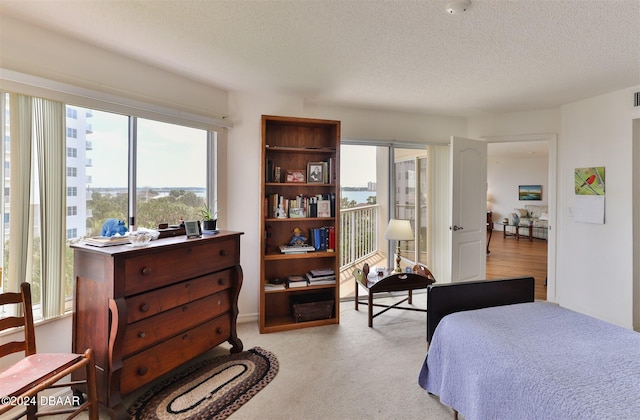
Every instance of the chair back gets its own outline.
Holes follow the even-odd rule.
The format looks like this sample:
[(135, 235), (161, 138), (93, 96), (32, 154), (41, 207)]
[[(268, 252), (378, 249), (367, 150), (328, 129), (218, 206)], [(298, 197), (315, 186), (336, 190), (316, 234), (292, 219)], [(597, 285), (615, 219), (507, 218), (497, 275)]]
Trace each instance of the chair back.
[(23, 351), (26, 356), (31, 355), (36, 353), (36, 347), (31, 295), (30, 284), (25, 282), (20, 285), (21, 292), (8, 292), (0, 294), (0, 305), (2, 312), (12, 314), (0, 319), (0, 332), (13, 328), (23, 327), (24, 335), (23, 340), (13, 341), (0, 345), (0, 358), (10, 354)]

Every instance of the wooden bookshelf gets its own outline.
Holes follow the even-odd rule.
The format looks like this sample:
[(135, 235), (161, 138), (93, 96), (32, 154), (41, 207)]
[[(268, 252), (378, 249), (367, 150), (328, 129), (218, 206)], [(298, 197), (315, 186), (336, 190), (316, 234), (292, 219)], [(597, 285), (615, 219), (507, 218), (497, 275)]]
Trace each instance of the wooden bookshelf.
[[(340, 121), (262, 115), (262, 151), (261, 220), (260, 296), (259, 331), (265, 333), (339, 323), (339, 169)], [(275, 278), (285, 281), (291, 275), (303, 275), (313, 269), (333, 268), (336, 279), (335, 284), (312, 285), (274, 290), (265, 290), (265, 284)], [(309, 298), (309, 296), (334, 300), (333, 312), (325, 318), (296, 323), (292, 310), (291, 300), (302, 297)], [(295, 227), (299, 229), (308, 244), (312, 244), (312, 229), (329, 234), (329, 230), (333, 230), (332, 252), (322, 249), (300, 254), (283, 254), (278, 247), (291, 241)], [(318, 217), (312, 210), (316, 208), (312, 203), (317, 197), (329, 200), (331, 207), (330, 217)], [(311, 182), (308, 176), (308, 163), (314, 166), (322, 166), (322, 181)], [(299, 207), (305, 210), (305, 217), (290, 217), (290, 208), (296, 198), (302, 203)], [(286, 182), (287, 170), (305, 174), (304, 182)], [(289, 207), (284, 205), (277, 211), (280, 202), (290, 203)], [(280, 176), (276, 179), (276, 168), (279, 168)], [(328, 237), (321, 242), (329, 246)]]

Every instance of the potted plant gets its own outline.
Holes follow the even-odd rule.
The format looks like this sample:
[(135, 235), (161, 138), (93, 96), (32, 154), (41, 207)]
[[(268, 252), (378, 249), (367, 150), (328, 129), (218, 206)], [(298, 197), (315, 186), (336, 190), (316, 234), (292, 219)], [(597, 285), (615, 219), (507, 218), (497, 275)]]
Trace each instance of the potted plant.
[(217, 222), (218, 211), (220, 210), (208, 205), (206, 205), (200, 210), (200, 214), (203, 218), (202, 229), (205, 230), (216, 230)]

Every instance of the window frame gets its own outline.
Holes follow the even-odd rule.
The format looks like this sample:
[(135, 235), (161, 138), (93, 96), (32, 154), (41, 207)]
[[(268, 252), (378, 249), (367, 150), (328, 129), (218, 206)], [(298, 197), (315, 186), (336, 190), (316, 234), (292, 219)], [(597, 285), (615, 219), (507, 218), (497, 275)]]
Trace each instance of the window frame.
[[(88, 110), (98, 110), (143, 118), (205, 130), (207, 134), (207, 200), (218, 200), (218, 183), (220, 179), (217, 175), (218, 161), (217, 144), (218, 138), (221, 134), (226, 138), (226, 129), (231, 128), (232, 124), (222, 118), (211, 117), (194, 114), (180, 110), (155, 105), (122, 97), (118, 97), (49, 80), (34, 77), (11, 71), (12, 80), (0, 78), (5, 86), (0, 91), (2, 95), (2, 108), (5, 109), (4, 93), (12, 92), (59, 101), (67, 105), (84, 108)], [(3, 219), (2, 234), (4, 242), (4, 227), (10, 220), (9, 211), (5, 210)], [(67, 146), (66, 155), (67, 159), (77, 159), (77, 150), (70, 155), (70, 150)], [(67, 128), (73, 128), (66, 125), (67, 111), (62, 116), (65, 120), (65, 139), (68, 132)], [(2, 146), (2, 157), (6, 155), (7, 138)], [(1, 169), (4, 180), (4, 174), (10, 169), (6, 163)], [(2, 114), (1, 126), (4, 132), (6, 115)], [(69, 301), (66, 310), (58, 316), (64, 316), (72, 307)], [(8, 199), (3, 195), (1, 204), (3, 208)], [(4, 286), (0, 284), (0, 292)], [(77, 139), (73, 134), (70, 138)], [(68, 234), (65, 228), (65, 235)]]

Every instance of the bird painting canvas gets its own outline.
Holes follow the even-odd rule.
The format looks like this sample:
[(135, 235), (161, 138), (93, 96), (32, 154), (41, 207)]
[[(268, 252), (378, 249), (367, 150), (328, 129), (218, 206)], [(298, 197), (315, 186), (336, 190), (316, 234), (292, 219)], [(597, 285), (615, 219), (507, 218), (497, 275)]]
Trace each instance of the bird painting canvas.
[(575, 195), (605, 195), (605, 167), (589, 167), (587, 168), (575, 168)]

